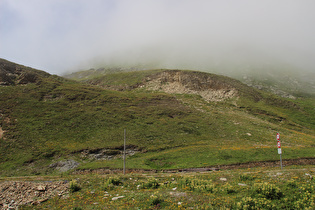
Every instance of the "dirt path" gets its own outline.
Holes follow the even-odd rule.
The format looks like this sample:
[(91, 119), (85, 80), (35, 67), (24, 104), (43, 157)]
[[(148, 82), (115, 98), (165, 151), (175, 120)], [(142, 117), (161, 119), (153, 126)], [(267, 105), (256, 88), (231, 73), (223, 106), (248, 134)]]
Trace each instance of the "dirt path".
[[(280, 161), (261, 161), (259, 162), (254, 162), (242, 163), (226, 165), (213, 166), (200, 168), (193, 168), (179, 169), (159, 170), (155, 170), (133, 169), (128, 169), (127, 168), (126, 173), (156, 173), (160, 172), (165, 173), (188, 172), (204, 172), (208, 171), (229, 170), (244, 168), (265, 167), (280, 167)], [(283, 160), (283, 167), (293, 165), (315, 165), (315, 158), (298, 158), (300, 159), (295, 159)], [(77, 170), (72, 173), (75, 174), (88, 174), (92, 173), (99, 174), (111, 174), (122, 173), (122, 169), (95, 169), (91, 170)]]
[[(280, 161), (259, 161), (261, 162), (256, 162), (240, 163), (236, 164), (224, 165), (208, 168), (197, 168), (187, 169), (183, 169), (183, 171), (204, 171), (206, 170), (211, 171), (208, 169), (221, 170), (230, 170), (244, 168), (264, 167), (280, 167)], [(284, 160), (281, 162), (283, 163), (283, 167), (293, 165), (315, 165), (315, 158), (302, 158), (298, 159)]]

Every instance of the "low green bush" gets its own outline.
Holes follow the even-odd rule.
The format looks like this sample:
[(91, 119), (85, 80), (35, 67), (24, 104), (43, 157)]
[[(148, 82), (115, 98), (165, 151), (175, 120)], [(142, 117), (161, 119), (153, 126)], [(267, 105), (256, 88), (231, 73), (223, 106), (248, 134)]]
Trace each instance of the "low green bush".
[(294, 208), (299, 209), (307, 209), (312, 210), (315, 205), (315, 196), (314, 191), (315, 193), (315, 189), (314, 185), (311, 184), (313, 183), (306, 183), (308, 184), (304, 184), (298, 188), (300, 193), (299, 198), (298, 200), (294, 202)]
[(211, 194), (214, 190), (215, 186), (212, 182), (212, 180), (202, 180), (194, 178), (187, 178), (189, 177), (178, 180), (178, 187), (182, 188), (183, 189), (187, 189), (191, 191), (202, 192), (211, 192)]
[(157, 196), (152, 196), (151, 200), (150, 201), (151, 205), (154, 206), (159, 206), (164, 200)]
[(82, 188), (78, 185), (77, 180), (73, 180), (71, 181), (70, 182), (69, 189), (71, 193), (78, 191)]
[(241, 200), (241, 201), (237, 203), (237, 209), (248, 210), (265, 209), (271, 209), (269, 210), (275, 209), (275, 205), (269, 200), (265, 198), (258, 198), (246, 197)]
[(272, 184), (265, 182), (263, 183), (256, 183), (254, 186), (255, 190), (255, 194), (256, 193), (266, 198), (267, 199), (274, 200), (279, 199), (283, 197), (283, 194), (280, 189), (273, 184)]
[(144, 189), (157, 189), (160, 185), (157, 180), (158, 179), (151, 178), (147, 180), (142, 182), (142, 184), (141, 182), (139, 188)]
[(115, 188), (115, 186), (118, 186), (122, 184), (121, 180), (118, 178), (114, 177), (110, 177), (104, 182), (103, 189), (106, 190), (111, 190)]
[(239, 177), (240, 181), (251, 181), (255, 179), (256, 177), (249, 175), (245, 174), (241, 174), (243, 175), (239, 175), (241, 176)]

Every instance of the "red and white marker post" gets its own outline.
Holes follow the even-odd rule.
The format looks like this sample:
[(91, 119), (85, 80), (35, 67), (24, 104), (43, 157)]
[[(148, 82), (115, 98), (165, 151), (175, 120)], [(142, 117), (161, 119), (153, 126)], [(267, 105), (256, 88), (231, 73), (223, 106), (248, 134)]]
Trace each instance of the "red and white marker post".
[(281, 157), (282, 153), (280, 139), (280, 135), (278, 132), (276, 136), (277, 140), (278, 153), (280, 156), (280, 160), (281, 170), (282, 168), (282, 155)]

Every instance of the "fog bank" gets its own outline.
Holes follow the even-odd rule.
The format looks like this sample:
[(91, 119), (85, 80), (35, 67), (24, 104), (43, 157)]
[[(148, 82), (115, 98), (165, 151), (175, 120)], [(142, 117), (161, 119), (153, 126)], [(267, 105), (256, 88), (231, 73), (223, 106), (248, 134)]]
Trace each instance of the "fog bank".
[(244, 0), (133, 0), (44, 0), (1, 0), (0, 5), (0, 57), (49, 72), (55, 74), (61, 74), (82, 69), (95, 68), (103, 66), (118, 66), (122, 67), (139, 66), (143, 68), (168, 68), (201, 70), (224, 74), (228, 72), (239, 71), (246, 69), (261, 71), (272, 68), (277, 69), (290, 69), (301, 72), (315, 72), (315, 29), (314, 25), (315, 15), (315, 0), (279, 0), (275, 1), (267, 0), (262, 1)]

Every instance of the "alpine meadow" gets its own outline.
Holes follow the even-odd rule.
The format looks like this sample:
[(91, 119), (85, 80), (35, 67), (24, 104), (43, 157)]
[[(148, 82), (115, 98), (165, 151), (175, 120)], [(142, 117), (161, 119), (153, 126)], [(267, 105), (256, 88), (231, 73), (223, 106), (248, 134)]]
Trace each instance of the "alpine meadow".
[[(293, 97), (285, 98), (264, 90), (249, 86), (235, 79), (219, 75), (198, 71), (184, 70), (156, 69), (148, 70), (104, 68), (86, 70), (61, 77), (5, 60), (0, 59), (0, 169), (2, 196), (2, 207), (19, 206), (23, 209), (33, 208), (80, 209), (124, 208), (129, 209), (145, 208), (180, 209), (199, 207), (205, 209), (227, 208), (234, 209), (243, 209), (249, 207), (253, 209), (298, 208), (310, 208), (314, 203), (314, 196), (307, 194), (313, 192), (313, 184), (315, 149), (315, 122), (314, 95), (300, 92)], [(15, 191), (9, 187), (20, 186), (15, 189), (26, 189), (26, 183), (43, 183), (32, 188), (39, 193), (30, 198), (23, 194), (23, 199), (9, 197), (24, 191)], [(276, 136), (278, 132), (281, 137), (282, 156), (285, 169), (279, 172), (280, 168)], [(44, 194), (67, 182), (67, 189), (57, 194)], [(126, 175), (122, 175), (124, 151), (126, 158)], [(296, 197), (292, 195), (298, 190), (303, 193)], [(124, 150), (124, 137), (127, 143)], [(280, 186), (278, 180), (284, 180)], [(283, 193), (288, 190), (293, 194)], [(10, 204), (10, 199), (16, 201)]]
[(121, 169), (124, 133), (125, 128), (127, 135), (127, 169), (142, 169), (155, 170), (212, 167), (213, 166), (260, 161), (278, 160), (276, 134), (280, 133), (284, 159), (314, 158), (315, 122), (314, 97), (301, 97), (294, 99), (283, 98), (248, 86), (234, 79), (218, 75), (195, 71), (171, 70), (122, 71), (111, 72), (104, 71), (102, 75), (90, 75), (78, 81), (67, 79), (6, 61), (1, 59), (1, 171), (1, 176), (18, 175), (45, 174), (57, 173), (58, 162), (72, 160), (78, 170), (104, 168)]

